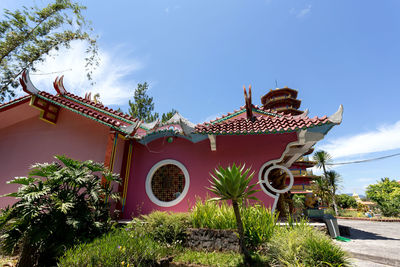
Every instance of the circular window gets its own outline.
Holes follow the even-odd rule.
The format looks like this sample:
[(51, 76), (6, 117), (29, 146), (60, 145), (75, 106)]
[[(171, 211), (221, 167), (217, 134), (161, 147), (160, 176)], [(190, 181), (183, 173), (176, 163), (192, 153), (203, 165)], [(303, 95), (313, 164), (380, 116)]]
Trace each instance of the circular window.
[(266, 193), (271, 196), (276, 194), (280, 194), (285, 193), (289, 191), (293, 185), (294, 179), (293, 175), (289, 169), (283, 166), (279, 165), (275, 165), (266, 163), (262, 167), (259, 173), (259, 180), (261, 185), (261, 189)]
[(146, 183), (146, 192), (151, 201), (156, 204), (160, 206), (167, 207), (173, 206), (177, 204), (184, 198), (187, 193), (189, 186), (189, 175), (184, 165), (179, 162), (175, 160), (163, 160), (154, 165), (150, 170), (147, 176)]

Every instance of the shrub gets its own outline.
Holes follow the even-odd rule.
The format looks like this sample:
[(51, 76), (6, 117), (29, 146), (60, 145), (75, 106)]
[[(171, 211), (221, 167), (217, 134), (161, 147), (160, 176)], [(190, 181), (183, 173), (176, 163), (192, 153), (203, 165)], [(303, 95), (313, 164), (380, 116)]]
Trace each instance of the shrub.
[[(241, 212), (243, 221), (245, 238), (250, 246), (255, 247), (267, 241), (272, 237), (275, 227), (277, 219), (277, 214), (272, 214), (270, 210), (259, 204), (241, 206)], [(218, 203), (211, 201), (202, 202), (199, 198), (191, 211), (191, 218), (192, 226), (199, 228), (222, 229), (236, 229), (236, 221), (233, 209), (227, 202)]]
[(378, 183), (374, 184), (368, 186), (366, 192), (368, 198), (377, 203), (378, 207), (381, 211), (384, 216), (400, 216), (400, 184), (395, 180), (391, 180), (388, 178), (382, 178)]
[(342, 209), (353, 208), (357, 208), (357, 203), (354, 197), (350, 196), (346, 194), (339, 194), (341, 195), (336, 195), (337, 202), (338, 206), (342, 208)]
[(245, 236), (248, 246), (256, 247), (270, 240), (273, 235), (278, 217), (278, 214), (272, 214), (270, 210), (259, 204), (255, 204), (250, 206), (244, 207), (241, 212), (242, 213), (244, 228)]
[(167, 212), (155, 211), (147, 215), (142, 215), (142, 221), (135, 219), (130, 223), (130, 228), (135, 229), (141, 224), (144, 228), (154, 239), (154, 240), (170, 244), (182, 243), (185, 239), (186, 235), (186, 230), (190, 224), (190, 218), (189, 214), (185, 213), (173, 213)]
[(303, 221), (299, 221), (301, 222), (290, 227), (279, 227), (271, 240), (267, 245), (266, 254), (272, 258), (272, 263), (279, 265), (290, 266), (349, 266), (347, 255), (342, 249), (333, 243), (333, 242), (327, 235), (320, 231), (314, 229)]
[[(79, 162), (63, 156), (55, 156), (65, 167), (56, 162), (33, 165), (28, 177), (19, 177), (7, 183), (20, 184), (18, 192), (6, 195), (16, 197), (20, 199), (10, 208), (4, 209), (0, 216), (0, 228), (3, 233), (0, 246), (6, 253), (12, 253), (17, 250), (21, 251), (18, 266), (45, 266), (54, 265), (58, 256), (62, 255), (66, 249), (78, 242), (88, 241), (108, 231), (111, 227), (109, 211), (110, 204), (108, 200), (109, 196), (116, 197), (112, 192), (112, 188), (106, 185), (113, 181), (118, 181), (118, 177), (110, 173), (100, 164), (91, 161)], [(101, 183), (101, 178), (97, 175), (103, 175), (107, 183)]]
[(101, 237), (96, 239), (91, 243), (78, 245), (74, 248), (68, 250), (65, 254), (59, 261), (59, 267), (79, 267), (83, 266), (87, 267), (102, 266), (132, 266), (150, 266), (155, 265), (156, 261), (170, 254), (172, 249), (167, 247), (160, 243), (155, 241), (152, 236), (145, 232), (138, 229), (132, 230), (128, 229), (117, 229)]

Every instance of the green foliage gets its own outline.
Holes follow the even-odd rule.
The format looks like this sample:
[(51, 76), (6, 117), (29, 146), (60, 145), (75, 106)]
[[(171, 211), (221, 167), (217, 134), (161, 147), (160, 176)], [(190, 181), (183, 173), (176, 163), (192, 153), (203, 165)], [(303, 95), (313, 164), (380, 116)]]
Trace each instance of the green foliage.
[(162, 114), (161, 120), (164, 124), (166, 122), (174, 116), (178, 111), (174, 109), (171, 109), (171, 111)]
[(352, 208), (357, 208), (357, 203), (354, 197), (350, 196), (346, 194), (339, 194), (341, 195), (336, 195), (336, 198), (338, 206), (343, 209)]
[[(21, 185), (18, 191), (7, 195), (20, 199), (13, 206), (2, 211), (0, 218), (0, 228), (3, 233), (1, 244), (2, 249), (9, 254), (21, 250), (20, 261), (30, 265), (48, 266), (54, 264), (57, 257), (63, 254), (64, 250), (78, 242), (88, 241), (110, 230), (111, 225), (109, 212), (110, 204), (109, 198), (118, 199), (117, 193), (112, 193), (112, 188), (108, 186), (109, 182), (119, 182), (118, 176), (110, 173), (100, 164), (89, 161), (82, 162), (73, 160), (64, 156), (55, 156), (64, 166), (57, 162), (40, 164), (36, 164), (31, 167), (28, 177), (20, 177), (8, 182)], [(106, 184), (101, 183), (100, 173), (107, 180)]]
[(219, 252), (192, 251), (192, 250), (187, 249), (180, 253), (174, 258), (174, 262), (177, 262), (189, 264), (199, 264), (209, 266), (218, 266), (222, 267), (229, 266), (239, 266), (243, 263), (243, 259), (240, 254), (232, 252), (227, 252), (223, 253)]
[(254, 175), (254, 171), (250, 174), (251, 169), (249, 168), (245, 170), (245, 165), (238, 165), (237, 167), (235, 163), (233, 165), (226, 168), (225, 169), (221, 166), (214, 170), (214, 174), (210, 174), (212, 180), (210, 181), (211, 185), (208, 189), (218, 197), (211, 200), (225, 200), (240, 201), (244, 199), (252, 199), (257, 200), (257, 198), (250, 196), (258, 191), (253, 189), (257, 184), (253, 184), (249, 186), (249, 184), (252, 179)]
[(365, 213), (355, 210), (346, 210), (344, 209), (339, 211), (339, 215), (343, 217), (360, 217), (365, 218), (368, 217), (363, 214)]
[(190, 215), (186, 213), (174, 213), (158, 211), (155, 211), (147, 215), (142, 216), (141, 220), (137, 219), (132, 220), (130, 224), (130, 228), (136, 228), (138, 224), (142, 224), (146, 231), (152, 236), (154, 240), (165, 243), (170, 244), (174, 244), (181, 243), (185, 240), (186, 234), (186, 230), (190, 224)]
[[(134, 94), (134, 100), (132, 103), (129, 99), (129, 114), (133, 117), (137, 118), (145, 122), (152, 122), (159, 119), (159, 114), (156, 112), (153, 113), (154, 109), (153, 97), (147, 96), (148, 85), (146, 81), (145, 83), (141, 84), (139, 83), (136, 88)], [(168, 121), (177, 111), (174, 109), (166, 113), (163, 113), (161, 118), (162, 122)]]
[(221, 166), (214, 170), (214, 174), (210, 174), (212, 180), (210, 181), (211, 185), (208, 189), (217, 196), (213, 200), (231, 200), (233, 209), (235, 215), (238, 234), (239, 234), (239, 239), (240, 249), (244, 256), (247, 263), (251, 262), (251, 256), (246, 247), (242, 220), (240, 212), (239, 203), (247, 199), (252, 199), (257, 200), (257, 198), (250, 196), (258, 191), (253, 189), (257, 184), (248, 185), (254, 176), (254, 172), (250, 173), (251, 169), (249, 168), (245, 170), (245, 165), (242, 166), (234, 164), (225, 168), (225, 169)]
[[(249, 266), (243, 262), (243, 259), (240, 254), (233, 252), (218, 252), (194, 251), (187, 249), (180, 253), (174, 258), (174, 262), (189, 264), (196, 264), (204, 266), (227, 267), (234, 267)], [(264, 256), (260, 256), (259, 254), (252, 254), (252, 267), (263, 267), (268, 266), (268, 258)]]
[(318, 177), (312, 181), (312, 189), (313, 193), (317, 195), (321, 200), (323, 203), (323, 204), (327, 204), (329, 206), (332, 200), (331, 199), (331, 193), (328, 181), (322, 177)]
[(338, 211), (335, 196), (336, 196), (336, 192), (339, 187), (339, 183), (341, 182), (341, 178), (339, 174), (332, 170), (327, 172), (327, 167), (332, 161), (332, 157), (328, 152), (320, 150), (320, 151), (315, 152), (313, 156), (313, 160), (317, 162), (316, 166), (323, 169), (323, 179), (325, 180), (325, 184), (322, 187), (322, 183), (317, 181), (319, 188), (319, 192), (321, 197), (327, 204), (332, 202), (336, 216), (338, 215)]
[(225, 229), (236, 229), (236, 224), (235, 215), (232, 207), (224, 201), (219, 203), (212, 201), (206, 201), (204, 202), (198, 198), (190, 213), (192, 226), (195, 228)]
[(305, 195), (299, 194), (294, 194), (293, 199), (293, 204), (295, 209), (295, 213), (297, 214), (301, 214), (305, 208)]
[(334, 244), (332, 240), (324, 233), (314, 229), (303, 221), (299, 223), (295, 224), (291, 227), (279, 227), (268, 245), (265, 253), (272, 258), (272, 263), (281, 266), (350, 266), (347, 255), (341, 248)]
[(246, 244), (252, 247), (256, 247), (264, 243), (269, 241), (273, 235), (278, 217), (278, 214), (272, 214), (270, 210), (259, 204), (256, 204), (251, 206), (243, 207), (241, 211), (244, 227), (244, 231), (246, 242)]
[(369, 199), (377, 203), (378, 208), (379, 208), (384, 216), (395, 217), (400, 215), (400, 183), (394, 180), (390, 180), (389, 178), (382, 178), (377, 184), (373, 184), (368, 186), (366, 192)]
[(87, 244), (80, 244), (73, 248), (69, 249), (59, 261), (59, 267), (78, 267), (85, 266), (89, 267), (102, 266), (129, 266), (151, 266), (156, 263), (157, 260), (171, 254), (172, 247), (169, 248), (160, 243), (155, 241), (149, 232), (143, 231), (143, 228), (136, 228), (132, 230), (128, 229), (117, 229), (101, 237), (96, 239), (92, 242)]
[[(243, 219), (244, 231), (245, 239), (250, 247), (256, 247), (264, 243), (269, 241), (273, 234), (276, 226), (277, 214), (272, 214), (270, 210), (259, 204), (249, 205), (241, 208), (241, 215)], [(198, 199), (191, 213), (191, 223), (194, 228), (226, 229), (233, 229), (237, 226), (233, 207), (226, 202), (219, 203), (208, 201), (203, 202)]]
[(317, 163), (316, 166), (318, 168), (322, 168), (324, 173), (324, 176), (326, 176), (327, 171), (327, 167), (326, 165), (331, 163), (332, 161), (332, 157), (328, 152), (321, 150), (317, 151), (313, 154), (313, 160)]
[(340, 188), (340, 184), (342, 180), (340, 174), (335, 171), (331, 170), (329, 171), (327, 171), (325, 179), (327, 180), (332, 196), (331, 195), (332, 199), (336, 194), (336, 191)]
[(57, 50), (61, 47), (69, 48), (72, 41), (79, 40), (88, 42), (87, 56), (86, 60), (87, 74), (88, 78), (91, 79), (92, 67), (98, 64), (97, 49), (96, 40), (90, 36), (92, 30), (82, 15), (82, 11), (85, 7), (70, 0), (54, 0), (44, 8), (32, 7), (24, 7), (20, 10), (11, 11), (4, 8), (4, 13), (0, 22), (0, 102), (15, 95), (12, 88), (16, 88), (18, 84), (17, 78), (25, 68), (34, 70), (37, 63), (42, 62), (51, 51)]

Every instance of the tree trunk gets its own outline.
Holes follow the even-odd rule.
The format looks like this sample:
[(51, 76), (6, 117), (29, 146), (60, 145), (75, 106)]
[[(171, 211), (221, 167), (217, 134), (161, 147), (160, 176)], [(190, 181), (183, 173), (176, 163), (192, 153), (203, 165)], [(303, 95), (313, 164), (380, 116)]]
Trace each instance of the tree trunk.
[(332, 202), (334, 208), (335, 214), (336, 216), (340, 215), (338, 213), (338, 210), (335, 197), (335, 193), (333, 193)]
[(25, 241), (23, 244), (22, 250), (17, 264), (16, 267), (29, 267), (36, 266), (35, 256), (35, 252), (33, 248), (31, 247), (29, 243)]
[(246, 247), (244, 237), (244, 231), (238, 204), (236, 200), (232, 200), (232, 204), (234, 211), (236, 219), (239, 237), (239, 243), (241, 252), (244, 256), (245, 262), (247, 262), (247, 263), (251, 261), (251, 257)]

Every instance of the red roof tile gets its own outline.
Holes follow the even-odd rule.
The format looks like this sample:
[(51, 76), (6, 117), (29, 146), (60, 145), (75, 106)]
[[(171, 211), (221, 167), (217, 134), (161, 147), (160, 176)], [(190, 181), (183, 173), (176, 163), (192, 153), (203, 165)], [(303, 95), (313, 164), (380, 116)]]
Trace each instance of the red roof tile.
[(55, 104), (62, 105), (77, 112), (85, 115), (93, 119), (107, 124), (111, 126), (116, 128), (120, 128), (120, 126), (128, 126), (138, 121), (139, 120), (129, 116), (125, 116), (121, 113), (113, 110), (100, 104), (97, 104), (93, 102), (74, 95), (70, 93), (66, 94), (67, 98), (63, 95), (53, 95), (44, 91), (40, 91), (38, 94), (39, 97), (49, 100), (55, 103)]
[(0, 110), (4, 109), (15, 106), (23, 103), (28, 102), (31, 96), (30, 95), (27, 95), (17, 98), (5, 103), (0, 103)]
[(213, 124), (209, 123), (201, 124), (196, 126), (195, 131), (202, 134), (239, 134), (237, 135), (253, 133), (254, 134), (262, 134), (280, 132), (290, 132), (315, 126), (331, 123), (326, 116), (319, 118), (298, 117), (292, 116), (271, 117), (269, 116), (260, 116), (255, 118), (254, 122), (246, 118), (235, 119)]

